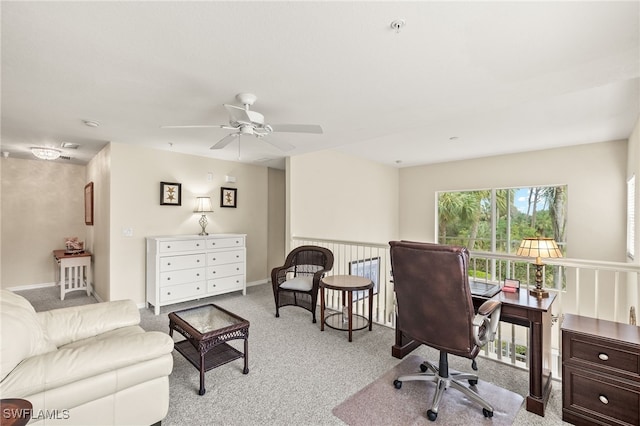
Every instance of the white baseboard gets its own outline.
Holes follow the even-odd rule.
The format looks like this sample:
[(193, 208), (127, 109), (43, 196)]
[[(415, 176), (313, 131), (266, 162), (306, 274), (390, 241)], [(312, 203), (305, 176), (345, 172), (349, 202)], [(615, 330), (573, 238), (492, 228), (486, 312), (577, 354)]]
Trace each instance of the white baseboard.
[(43, 288), (55, 286), (58, 284), (55, 282), (51, 282), (49, 283), (32, 284), (28, 285), (18, 286), (6, 288), (6, 290), (13, 291), (13, 292), (18, 291), (29, 290)]
[(255, 281), (249, 282), (245, 285), (248, 287), (250, 287), (265, 284), (270, 282), (270, 279), (264, 279), (262, 280)]

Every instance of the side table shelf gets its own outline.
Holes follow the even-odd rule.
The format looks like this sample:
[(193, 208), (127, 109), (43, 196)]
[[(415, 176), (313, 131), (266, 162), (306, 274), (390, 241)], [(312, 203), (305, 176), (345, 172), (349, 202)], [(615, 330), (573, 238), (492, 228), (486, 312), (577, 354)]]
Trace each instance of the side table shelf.
[(614, 425), (640, 425), (640, 327), (619, 323), (574, 315), (566, 314), (562, 324), (562, 417), (564, 421), (577, 425), (605, 424)]

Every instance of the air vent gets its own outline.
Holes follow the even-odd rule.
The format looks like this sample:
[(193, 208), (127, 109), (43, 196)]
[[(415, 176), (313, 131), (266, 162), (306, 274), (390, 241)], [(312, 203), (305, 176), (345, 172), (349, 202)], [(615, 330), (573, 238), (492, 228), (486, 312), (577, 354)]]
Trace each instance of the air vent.
[(62, 142), (61, 145), (62, 148), (69, 149), (77, 149), (79, 148), (79, 144), (75, 143), (67, 142)]

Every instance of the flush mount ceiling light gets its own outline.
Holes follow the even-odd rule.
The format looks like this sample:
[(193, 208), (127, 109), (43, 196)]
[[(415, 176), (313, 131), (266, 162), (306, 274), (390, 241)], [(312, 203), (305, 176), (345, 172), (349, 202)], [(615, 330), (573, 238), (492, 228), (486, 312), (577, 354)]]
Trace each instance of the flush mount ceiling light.
[(83, 122), (86, 126), (91, 127), (99, 127), (100, 125), (100, 123), (96, 121), (88, 120), (83, 120)]
[(31, 150), (34, 156), (40, 159), (47, 160), (54, 160), (60, 157), (61, 151), (57, 149), (44, 147), (31, 147)]

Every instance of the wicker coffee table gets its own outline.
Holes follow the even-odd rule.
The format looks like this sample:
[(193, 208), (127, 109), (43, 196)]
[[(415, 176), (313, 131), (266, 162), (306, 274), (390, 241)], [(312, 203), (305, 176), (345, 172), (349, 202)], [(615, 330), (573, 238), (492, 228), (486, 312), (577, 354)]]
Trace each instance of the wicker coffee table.
[[(204, 395), (206, 391), (204, 383), (204, 376), (205, 372), (239, 358), (244, 358), (244, 365), (243, 374), (248, 374), (248, 343), (249, 321), (242, 318), (214, 304), (210, 304), (169, 313), (169, 320), (170, 336), (174, 330), (183, 335), (187, 339), (175, 343), (175, 349), (185, 357), (200, 373), (200, 384), (199, 395)], [(225, 342), (236, 339), (244, 339), (244, 354)]]

